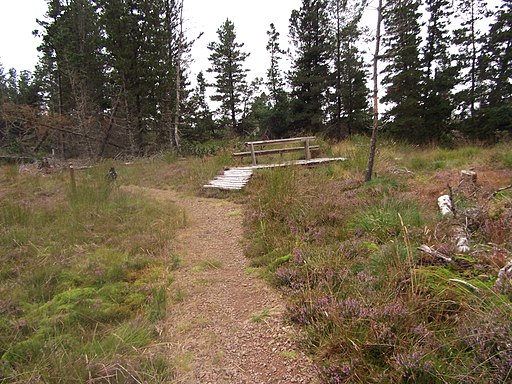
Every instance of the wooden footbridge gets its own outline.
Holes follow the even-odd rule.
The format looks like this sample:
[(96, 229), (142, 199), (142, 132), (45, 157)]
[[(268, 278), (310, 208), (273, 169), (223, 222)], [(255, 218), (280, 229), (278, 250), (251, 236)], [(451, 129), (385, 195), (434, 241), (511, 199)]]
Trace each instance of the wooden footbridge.
[[(319, 146), (313, 146), (309, 144), (316, 139), (314, 137), (302, 137), (296, 138), (248, 142), (244, 143), (250, 148), (250, 151), (233, 153), (237, 157), (251, 156), (253, 165), (230, 168), (225, 170), (222, 174), (217, 176), (207, 184), (202, 187), (207, 188), (211, 188), (225, 190), (241, 190), (249, 181), (255, 170), (300, 165), (310, 166), (314, 165), (348, 160), (342, 157), (330, 158), (311, 158), (311, 151), (319, 149)], [(304, 151), (304, 155), (305, 159), (301, 160), (288, 161), (275, 164), (257, 164), (257, 156), (261, 155), (276, 154), (280, 154), (293, 151)], [(285, 143), (302, 143), (304, 146), (299, 146), (283, 148), (261, 149), (257, 150), (256, 147), (279, 144)]]

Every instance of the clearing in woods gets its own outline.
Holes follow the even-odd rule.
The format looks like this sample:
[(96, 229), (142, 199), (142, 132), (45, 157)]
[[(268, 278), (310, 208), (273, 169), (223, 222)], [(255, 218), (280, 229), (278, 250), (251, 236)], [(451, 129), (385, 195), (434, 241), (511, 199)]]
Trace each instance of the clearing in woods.
[(178, 232), (175, 242), (175, 253), (182, 259), (173, 284), (173, 305), (161, 326), (163, 344), (168, 346), (168, 354), (177, 370), (177, 383), (313, 383), (312, 362), (297, 349), (293, 340), (294, 330), (283, 322), (283, 300), (279, 293), (267, 286), (264, 281), (247, 273), (247, 263), (241, 242), (243, 235), (243, 206), (224, 200), (184, 196), (175, 191), (135, 187), (128, 187), (132, 191), (142, 193), (151, 198), (171, 201), (186, 211), (187, 227)]

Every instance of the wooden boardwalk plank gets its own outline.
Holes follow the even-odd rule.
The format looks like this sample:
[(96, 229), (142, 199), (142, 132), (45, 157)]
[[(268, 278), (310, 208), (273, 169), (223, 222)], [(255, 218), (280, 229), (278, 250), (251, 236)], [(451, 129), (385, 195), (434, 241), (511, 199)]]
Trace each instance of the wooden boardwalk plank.
[(223, 174), (215, 176), (208, 184), (203, 185), (204, 188), (212, 188), (224, 190), (241, 190), (249, 181), (253, 174), (253, 171), (263, 169), (268, 169), (300, 165), (305, 165), (307, 166), (339, 161), (346, 161), (348, 158), (338, 157), (336, 158), (320, 158), (305, 160), (288, 161), (283, 163), (238, 167), (228, 169), (223, 172)]

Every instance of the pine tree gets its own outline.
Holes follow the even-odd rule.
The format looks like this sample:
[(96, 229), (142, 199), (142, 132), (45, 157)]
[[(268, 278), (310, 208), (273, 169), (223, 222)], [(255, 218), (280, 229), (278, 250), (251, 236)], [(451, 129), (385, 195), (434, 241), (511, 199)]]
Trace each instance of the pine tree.
[(457, 101), (463, 117), (468, 116), (474, 121), (477, 105), (482, 99), (482, 85), (480, 81), (481, 77), (479, 72), (478, 63), (482, 47), (482, 32), (478, 26), (481, 21), (487, 17), (486, 0), (461, 0), (458, 2), (457, 13), (462, 20), (460, 28), (456, 29), (454, 35), (454, 41), (458, 48), (457, 60), (459, 69), (459, 83), (463, 88), (456, 96)]
[(456, 83), (457, 69), (452, 63), (452, 58), (449, 52), (451, 38), (448, 27), (453, 13), (450, 0), (426, 0), (426, 7), (429, 14), (426, 42), (423, 52), (424, 77), (422, 94), (423, 115), (425, 127), (430, 133), (431, 137), (439, 138), (442, 134), (447, 132), (454, 106), (452, 91)]
[(267, 31), (268, 41), (266, 48), (270, 56), (270, 66), (267, 72), (267, 79), (266, 83), (271, 99), (274, 104), (278, 103), (284, 90), (284, 80), (279, 67), (280, 61), (285, 52), (285, 51), (280, 48), (279, 39), (280, 35), (277, 31), (274, 24), (270, 23), (270, 29)]
[(186, 87), (187, 83), (186, 70), (188, 64), (187, 60), (187, 56), (194, 41), (189, 41), (186, 37), (184, 31), (184, 21), (183, 16), (184, 0), (163, 0), (165, 11), (164, 15), (165, 19), (164, 26), (166, 38), (167, 48), (165, 56), (166, 58), (164, 67), (164, 80), (160, 100), (162, 112), (162, 124), (169, 126), (167, 131), (161, 130), (162, 133), (168, 133), (168, 140), (171, 147), (179, 150), (179, 140), (180, 134), (179, 129), (183, 115), (182, 110), (186, 109)]
[[(256, 112), (252, 114), (257, 117), (260, 130), (263, 137), (277, 138), (285, 136), (290, 124), (289, 101), (289, 97), (285, 89), (285, 82), (284, 77), (279, 67), (281, 58), (286, 52), (280, 47), (279, 40), (280, 35), (275, 28), (273, 22), (267, 32), (268, 40), (266, 48), (270, 56), (270, 65), (267, 71), (267, 79), (266, 84), (269, 91), (269, 97), (262, 95), (257, 99)], [(268, 98), (268, 104), (265, 103)]]
[(384, 8), (383, 17), (386, 33), (383, 41), (385, 49), (383, 57), (387, 64), (383, 71), (384, 75), (382, 83), (386, 86), (386, 95), (382, 98), (383, 102), (391, 103), (391, 107), (386, 114), (386, 118), (390, 120), (389, 126), (390, 131), (398, 137), (420, 142), (428, 138), (428, 133), (424, 129), (420, 104), (421, 90), (420, 85), (423, 77), (419, 55), (420, 36), (419, 11), (418, 13), (419, 0), (389, 0)]
[(473, 133), (484, 139), (494, 136), (499, 137), (505, 131), (509, 136), (512, 131), (512, 2), (504, 0), (495, 13), (488, 33), (483, 37), (484, 42), (478, 64), (479, 78), (482, 88), (481, 108), (477, 111), (473, 129)]
[(240, 130), (244, 136), (253, 137), (260, 135), (263, 128), (261, 123), (262, 119), (268, 112), (270, 106), (269, 103), (269, 99), (266, 93), (262, 91), (264, 83), (262, 78), (257, 77), (246, 86), (243, 93), (242, 108), (242, 114), (240, 126)]
[(164, 0), (150, 0), (142, 2), (134, 0), (101, 0), (102, 19), (107, 37), (106, 45), (111, 72), (111, 82), (117, 86), (112, 98), (121, 99), (118, 117), (124, 119), (132, 154), (142, 154), (148, 146), (156, 147), (169, 145), (171, 141), (169, 137), (172, 130), (170, 126), (174, 116), (176, 64), (169, 52), (169, 30), (166, 24), (166, 5)]
[(244, 61), (250, 55), (241, 50), (245, 44), (236, 42), (236, 36), (234, 24), (227, 18), (217, 31), (218, 41), (209, 43), (208, 48), (211, 52), (209, 59), (211, 63), (211, 68), (207, 71), (215, 73), (215, 83), (216, 93), (212, 98), (212, 100), (221, 102), (220, 111), (223, 119), (230, 122), (233, 133), (241, 133), (239, 129), (239, 118), (242, 108), (243, 93), (246, 86), (246, 74), (249, 71), (243, 68)]
[(503, 104), (512, 102), (512, 2), (504, 0), (500, 8), (496, 13), (494, 22), (491, 25), (483, 50), (484, 52), (480, 60), (480, 69), (482, 79), (486, 82), (487, 96), (485, 100), (486, 105), (493, 107)]
[(216, 137), (216, 125), (213, 118), (213, 114), (208, 103), (206, 92), (207, 86), (206, 80), (202, 71), (200, 71), (197, 76), (196, 81), (197, 84), (191, 95), (187, 108), (188, 113), (185, 115), (188, 117), (187, 121), (188, 125), (187, 129), (184, 133), (184, 139), (190, 142), (203, 142)]
[(290, 83), (292, 88), (291, 97), (291, 107), (293, 119), (291, 128), (295, 131), (321, 132), (324, 127), (324, 111), (326, 104), (326, 93), (329, 71), (328, 64), (330, 49), (330, 43), (328, 33), (329, 29), (326, 0), (303, 0), (301, 8), (293, 11), (290, 20), (290, 38), (295, 50), (295, 56), (290, 75)]
[(7, 88), (6, 75), (5, 75), (3, 66), (0, 62), (0, 108), (5, 100), (6, 102), (7, 100)]
[(330, 0), (328, 6), (331, 21), (330, 32), (332, 43), (333, 70), (332, 77), (332, 85), (333, 89), (330, 108), (331, 116), (331, 123), (334, 128), (333, 132), (337, 137), (341, 137), (344, 131), (349, 135), (355, 132), (360, 132), (369, 125), (368, 100), (369, 90), (366, 84), (367, 72), (362, 55), (358, 47), (362, 32), (358, 25), (365, 7), (365, 1)]
[(52, 87), (46, 90), (51, 92), (48, 96), (54, 100), (48, 104), (57, 107), (59, 113), (75, 112), (81, 120), (86, 120), (89, 116), (97, 114), (105, 105), (104, 101), (105, 81), (104, 73), (105, 69), (102, 52), (104, 46), (97, 8), (97, 4), (93, 1), (83, 0), (72, 0), (68, 1), (52, 0), (48, 2), (48, 10), (45, 21), (38, 21), (43, 30), (35, 33), (42, 35), (43, 42), (39, 49), (44, 53), (43, 64), (47, 72), (47, 82), (57, 84), (58, 88), (54, 94)]
[(5, 100), (17, 105), (24, 106), (29, 106), (37, 108), (41, 108), (41, 90), (40, 83), (35, 75), (29, 71), (21, 71), (19, 75), (15, 69), (11, 68), (8, 72), (8, 76), (4, 76), (4, 80), (2, 86), (4, 94)]
[(88, 155), (92, 156), (94, 142), (90, 139), (101, 124), (101, 114), (107, 106), (105, 94), (106, 88), (103, 35), (99, 21), (97, 1), (87, 0), (48, 0), (48, 10), (44, 20), (40, 21), (41, 30), (34, 33), (42, 37), (42, 43), (38, 49), (43, 53), (40, 65), (44, 87), (45, 102), (51, 112), (69, 116), (78, 134), (68, 137), (62, 135), (60, 139), (62, 146), (62, 156), (66, 156), (64, 143), (66, 140), (73, 141), (74, 150), (81, 151), (86, 150)]
[(150, 146), (153, 150), (163, 146), (176, 145), (182, 105), (187, 95), (185, 89), (188, 84), (185, 74), (187, 53), (191, 43), (183, 37), (182, 0), (48, 0), (48, 11), (45, 19), (39, 22), (42, 28), (38, 33), (43, 39), (40, 49), (43, 53), (38, 73), (44, 73), (44, 93), (49, 110), (72, 117), (80, 130), (94, 130), (87, 137), (101, 137), (98, 148), (93, 148), (89, 138), (86, 144), (90, 155), (94, 151), (101, 156), (110, 137), (130, 147), (133, 154), (143, 154)]

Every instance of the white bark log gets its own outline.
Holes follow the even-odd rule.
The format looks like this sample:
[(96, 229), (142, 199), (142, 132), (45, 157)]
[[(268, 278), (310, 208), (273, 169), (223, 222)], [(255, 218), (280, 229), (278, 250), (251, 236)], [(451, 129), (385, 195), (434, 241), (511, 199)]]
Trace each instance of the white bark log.
[(443, 195), (438, 198), (438, 205), (442, 215), (445, 216), (449, 215), (453, 215), (452, 204), (451, 199), (449, 195)]
[(456, 244), (458, 252), (465, 253), (469, 252), (470, 251), (469, 240), (464, 229), (459, 225), (457, 225), (454, 229)]
[(472, 284), (466, 281), (459, 279), (449, 279), (449, 281), (459, 283), (469, 288), (470, 288), (476, 292), (480, 292), (480, 289), (478, 288)]
[(430, 255), (441, 259), (446, 262), (452, 262), (452, 258), (451, 258), (436, 250), (426, 245), (422, 245), (417, 249), (419, 250)]

